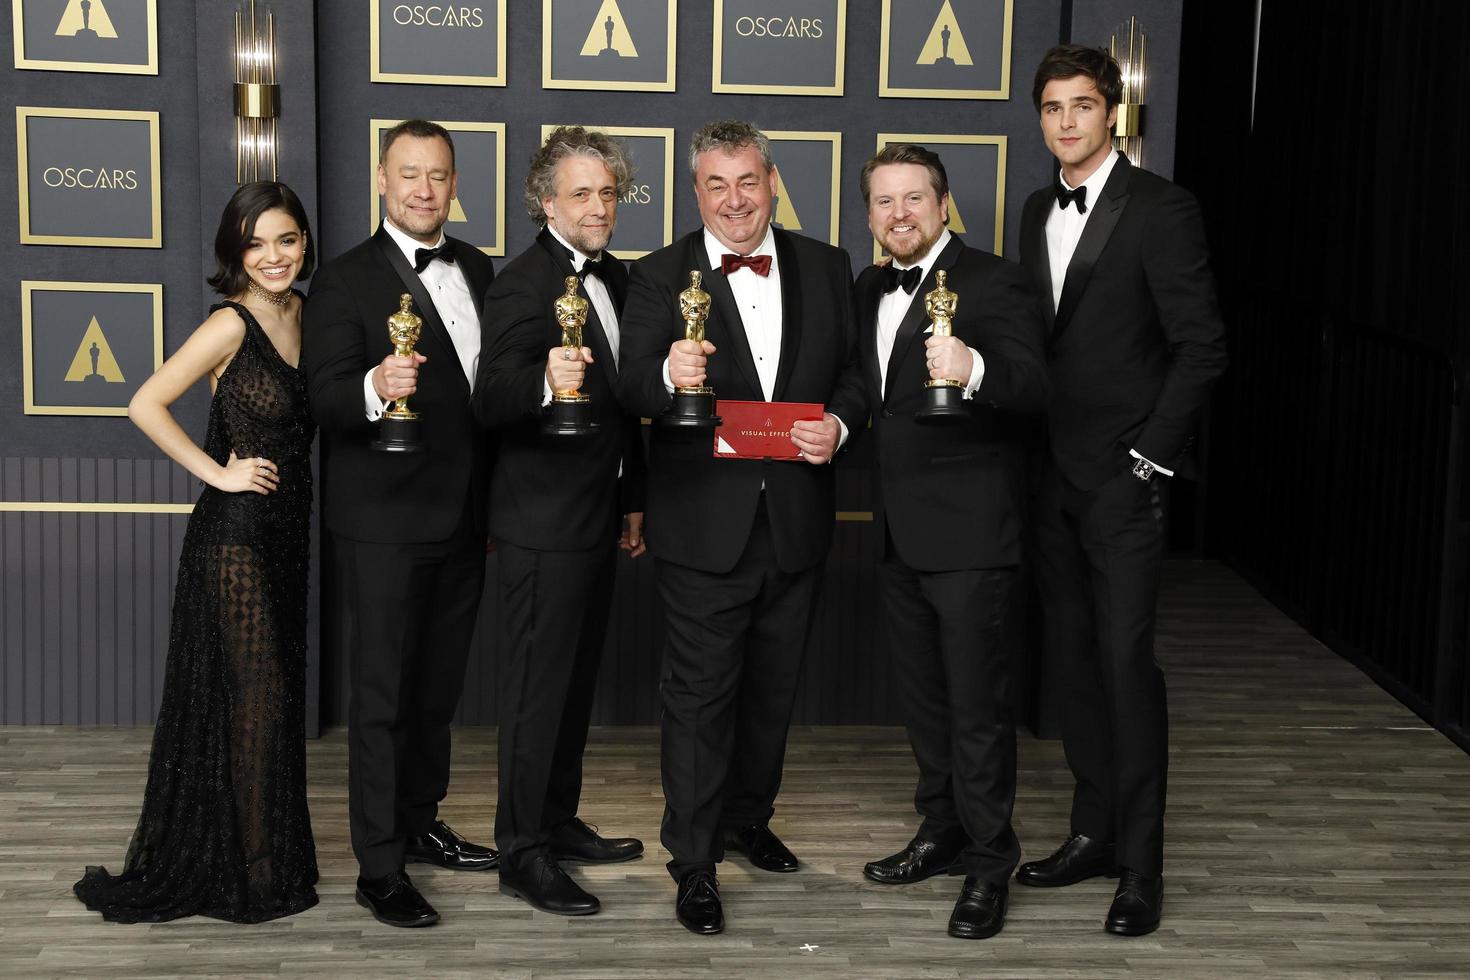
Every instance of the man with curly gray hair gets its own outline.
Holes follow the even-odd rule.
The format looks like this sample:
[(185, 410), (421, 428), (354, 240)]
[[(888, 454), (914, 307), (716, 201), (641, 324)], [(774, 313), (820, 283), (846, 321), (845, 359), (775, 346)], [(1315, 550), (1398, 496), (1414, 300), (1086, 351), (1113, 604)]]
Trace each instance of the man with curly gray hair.
[[(499, 435), (499, 448), (490, 483), (490, 531), (498, 547), (497, 580), (504, 655), (500, 680), (499, 785), (495, 838), (501, 842), (500, 889), (550, 913), (578, 915), (597, 913), (601, 904), (562, 870), (562, 861), (615, 862), (639, 856), (644, 845), (635, 838), (603, 838), (577, 816), (586, 736), (612, 595), (618, 545), (635, 557), (642, 553), (642, 457), (637, 418), (623, 414), (614, 389), (620, 354), (620, 318), (628, 276), (622, 263), (608, 253), (620, 199), (631, 183), (631, 168), (621, 144), (605, 134), (573, 126), (554, 130), (531, 159), (525, 194), (528, 215), (543, 228), (532, 245), (505, 267), (486, 297), (485, 335), (474, 400), (476, 418)], [(595, 429), (578, 437), (548, 431), (540, 424), (554, 393), (577, 390), (589, 397)], [(586, 311), (580, 348), (565, 346), (555, 304), (568, 298)]]

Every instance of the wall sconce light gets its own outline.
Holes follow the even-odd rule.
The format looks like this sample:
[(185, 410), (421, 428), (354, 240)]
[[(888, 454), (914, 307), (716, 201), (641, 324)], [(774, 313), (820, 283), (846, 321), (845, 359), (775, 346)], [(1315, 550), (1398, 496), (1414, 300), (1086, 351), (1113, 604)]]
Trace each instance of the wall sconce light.
[(277, 140), (280, 109), (280, 88), (276, 81), (275, 64), (275, 40), (273, 14), (267, 9), (262, 20), (257, 20), (255, 0), (245, 0), (242, 9), (236, 12), (234, 50), (235, 63), (234, 112), (236, 119), (236, 146), (237, 184), (264, 179), (277, 180)]
[(1133, 165), (1142, 167), (1144, 117), (1147, 79), (1147, 36), (1135, 19), (1131, 17), (1115, 30), (1109, 41), (1109, 51), (1121, 68), (1123, 83), (1122, 100), (1118, 106), (1114, 134), (1114, 146), (1125, 154)]

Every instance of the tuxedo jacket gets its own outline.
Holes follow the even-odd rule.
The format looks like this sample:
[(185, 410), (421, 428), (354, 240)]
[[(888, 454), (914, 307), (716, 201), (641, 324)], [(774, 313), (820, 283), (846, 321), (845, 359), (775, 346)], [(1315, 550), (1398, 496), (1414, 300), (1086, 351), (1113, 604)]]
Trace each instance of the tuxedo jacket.
[[(440, 542), (452, 537), (465, 513), (467, 494), (478, 532), (483, 532), (490, 452), (488, 438), (476, 424), (470, 407), (470, 386), (450, 337), (423, 283), (382, 226), (375, 235), (323, 266), (314, 276), (304, 313), (301, 363), (306, 372), (312, 413), (320, 429), (324, 520), (331, 532), (353, 540), (386, 543)], [(378, 425), (366, 419), (363, 376), (393, 350), (386, 322), (405, 292), (413, 296), (412, 311), (424, 320), (416, 350), (426, 356), (409, 407), (420, 414), (424, 452), (387, 453), (370, 450)], [(450, 239), (483, 323), (484, 296), (494, 276), (492, 262), (471, 244)]]
[[(875, 518), (890, 537), (900, 559), (911, 568), (931, 572), (1005, 567), (1019, 564), (1025, 499), (1023, 438), (1025, 415), (1044, 412), (1049, 394), (1044, 349), (1045, 331), (1040, 304), (1022, 267), (966, 245), (953, 235), (913, 295), (888, 358), (886, 394), (878, 362), (877, 313), (884, 286), (883, 267), (871, 266), (860, 275), (856, 284), (863, 374), (872, 407), (872, 432), (877, 460)], [(928, 374), (925, 343), (931, 332), (923, 295), (936, 287), (936, 270), (947, 270), (947, 286), (958, 298), (953, 334), (980, 354), (985, 365), (982, 380), (973, 397), (963, 403), (969, 416), (960, 424), (919, 424), (914, 415), (925, 403)]]
[[(549, 231), (543, 230), (531, 246), (502, 269), (488, 292), (485, 339), (473, 403), (476, 418), (499, 433), (497, 452), (490, 479), (490, 532), (497, 539), (537, 550), (587, 550), (616, 540), (624, 513), (642, 510), (643, 458), (638, 417), (623, 413), (616, 397), (617, 370), (604, 327), (590, 298), (582, 343), (594, 353), (580, 391), (590, 397), (593, 416), (600, 427), (590, 436), (544, 435), (541, 430), (547, 351), (562, 344), (562, 331), (554, 316), (554, 302), (565, 293), (565, 279), (574, 275), (571, 258)], [(622, 263), (613, 261), (604, 283), (620, 316), (627, 294), (627, 273)], [(588, 299), (584, 284), (578, 294)]]
[[(779, 569), (788, 572), (805, 570), (826, 558), (836, 514), (832, 466), (796, 461), (731, 460), (713, 458), (712, 433), (663, 429), (655, 424), (650, 434), (647, 512), (649, 547), (659, 558), (712, 573), (731, 571), (746, 546), (763, 486)], [(755, 364), (729, 283), (718, 268), (710, 269), (702, 229), (633, 263), (623, 321), (623, 360), (618, 383), (625, 409), (655, 419), (669, 407), (672, 397), (663, 380), (663, 366), (671, 344), (685, 336), (677, 295), (688, 287), (690, 270), (703, 272), (702, 287), (713, 299), (704, 334), (718, 351), (709, 358), (707, 383), (720, 399), (764, 401)], [(857, 365), (850, 262), (844, 250), (775, 228), (775, 246), (781, 281), (782, 337), (773, 401), (820, 403), (856, 433), (867, 418), (866, 400)]]
[(1052, 186), (1037, 190), (1027, 199), (1022, 216), (1021, 258), (1040, 294), (1049, 329), (1048, 356), (1054, 394), (1047, 418), (1052, 459), (1063, 475), (1080, 490), (1091, 490), (1133, 463), (1130, 448), (1156, 464), (1188, 476), (1194, 471), (1188, 456), (1199, 414), (1213, 384), (1227, 364), (1224, 334), (1199, 206), (1193, 195), (1169, 181), (1133, 166), (1121, 153), (1097, 201), (1089, 202), (1089, 216), (1067, 270), (1059, 303), (1055, 309), (1045, 226), (1055, 201)]

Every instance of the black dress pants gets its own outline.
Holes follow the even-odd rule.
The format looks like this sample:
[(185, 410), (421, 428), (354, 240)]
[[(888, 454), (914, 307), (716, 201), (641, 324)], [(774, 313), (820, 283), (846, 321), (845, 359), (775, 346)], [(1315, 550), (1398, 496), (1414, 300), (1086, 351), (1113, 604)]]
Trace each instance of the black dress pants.
[(691, 870), (712, 870), (723, 857), (723, 830), (770, 821), (780, 785), (790, 719), (822, 573), (822, 565), (792, 573), (780, 571), (764, 506), (760, 508), (745, 551), (732, 571), (718, 575), (660, 560), (656, 576), (668, 627), (661, 694), (663, 702), (661, 760), (665, 806), (661, 838), (671, 857), (667, 868), (676, 880)]
[(538, 551), (503, 542), (497, 546), (497, 583), (503, 627), (502, 659), (499, 680), (499, 789), (495, 833), (503, 868), (514, 869), (547, 850), (550, 831), (577, 814), (582, 784), (582, 762), (610, 609), (615, 576), (616, 544), (610, 543), (587, 551)]
[(440, 542), (395, 544), (356, 541), (337, 536), (336, 543), (351, 597), (355, 641), (350, 665), (349, 746), (349, 807), (352, 844), (364, 878), (379, 878), (402, 869), (404, 838), (427, 832), (437, 818), (437, 806), (447, 793), (450, 759), (450, 724), (461, 698), (467, 657), (483, 585), (486, 561), (484, 536), (475, 534), (466, 522), (452, 539)]
[(1038, 583), (1042, 602), (1044, 647), (1049, 669), (1064, 687), (1063, 742), (1075, 783), (1071, 831), (1115, 844), (1118, 864), (1144, 875), (1161, 874), (1168, 751), (1168, 721), (1164, 678), (1153, 652), (1156, 607), (1166, 535), (1166, 478), (1158, 476), (1144, 483), (1125, 470), (1092, 491), (1080, 491), (1050, 465), (1043, 481), (1036, 522)]
[(979, 569), (933, 572), (915, 570), (903, 562), (889, 542), (878, 570), (891, 655), (894, 686), (920, 773), (914, 803), (923, 819), (917, 835), (949, 845), (963, 844), (962, 857), (965, 873), (1004, 887), (1018, 861), (1021, 849), (1011, 823), (1015, 796), (1016, 744), (1010, 689), (1010, 665), (1002, 641), (1002, 628), (1016, 575), (1015, 568)]

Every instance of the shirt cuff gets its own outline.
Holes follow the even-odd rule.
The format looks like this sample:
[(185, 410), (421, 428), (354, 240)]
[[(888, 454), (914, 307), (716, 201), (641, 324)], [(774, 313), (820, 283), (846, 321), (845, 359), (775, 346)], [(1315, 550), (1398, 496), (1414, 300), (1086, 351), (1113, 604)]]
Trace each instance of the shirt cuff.
[(1130, 449), (1129, 452), (1131, 457), (1138, 460), (1142, 460), (1149, 463), (1153, 468), (1155, 472), (1171, 477), (1175, 475), (1173, 471), (1159, 466), (1137, 452), (1136, 450)]
[(364, 378), (364, 403), (367, 420), (374, 423), (381, 418), (389, 404), (378, 396), (373, 384), (372, 377), (373, 371), (369, 370)]
[(662, 370), (662, 379), (665, 386), (669, 393), (673, 394), (675, 390), (671, 377), (668, 358), (666, 357), (663, 363)]
[(833, 416), (838, 422), (840, 430), (836, 448), (837, 452), (842, 449), (849, 437), (849, 432), (848, 428), (841, 418), (834, 414)]
[(968, 348), (972, 357), (972, 370), (962, 396), (966, 400), (972, 399), (982, 382), (984, 375), (984, 361), (980, 353), (973, 348)]
[(541, 405), (543, 408), (549, 405), (552, 399), (553, 393), (550, 383), (545, 377), (543, 372), (543, 384)]

